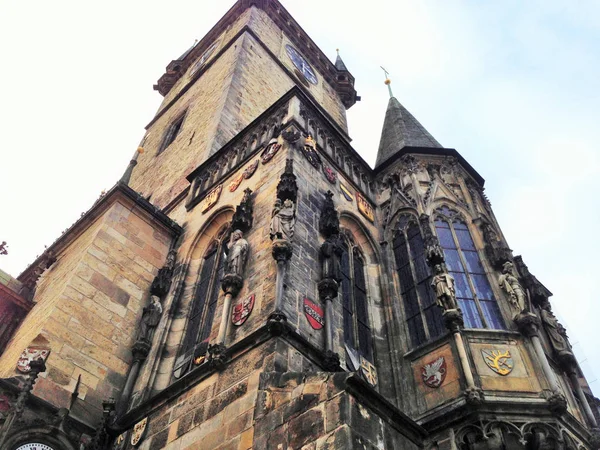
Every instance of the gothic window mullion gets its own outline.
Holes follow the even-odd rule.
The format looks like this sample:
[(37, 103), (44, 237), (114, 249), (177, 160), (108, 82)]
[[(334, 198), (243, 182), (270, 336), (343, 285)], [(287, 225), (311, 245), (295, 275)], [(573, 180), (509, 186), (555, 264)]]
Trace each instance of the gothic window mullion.
[[(409, 263), (413, 279), (414, 289), (417, 300), (419, 307), (419, 312), (423, 312), (425, 310), (424, 303), (424, 299), (422, 299), (418, 288), (419, 284), (416, 267), (416, 260), (412, 257), (414, 249), (412, 247), (407, 232), (404, 232), (405, 236), (406, 242), (409, 258)], [(424, 314), (421, 313), (419, 314), (425, 335), (425, 341), (428, 341), (431, 337), (426, 319)]]
[(453, 221), (452, 223), (449, 223), (450, 228), (457, 250), (458, 256), (471, 291), (478, 312), (479, 318), (482, 323), (484, 328), (490, 328), (482, 309), (478, 298), (477, 291), (469, 272), (468, 267), (465, 256), (456, 232)]

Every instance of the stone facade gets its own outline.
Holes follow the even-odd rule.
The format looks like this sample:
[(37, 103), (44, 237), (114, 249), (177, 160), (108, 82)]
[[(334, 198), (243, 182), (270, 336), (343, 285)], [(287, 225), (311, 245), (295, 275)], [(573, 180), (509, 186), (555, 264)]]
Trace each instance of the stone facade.
[[(597, 449), (598, 430), (591, 397), (562, 328), (551, 313), (548, 291), (508, 247), (482, 188), (484, 180), (455, 150), (441, 147), (394, 98), (390, 100), (377, 168), (371, 169), (349, 143), (344, 110), (358, 100), (343, 62), (330, 63), (277, 0), (240, 0), (196, 46), (170, 63), (156, 87), (165, 98), (125, 176), (19, 278), (32, 284), (33, 307), (0, 358), (1, 447), (13, 450), (25, 442), (42, 442), (54, 449), (307, 449)], [(290, 44), (312, 68), (318, 82), (313, 84), (286, 53)], [(29, 371), (14, 372), (24, 348), (44, 353), (46, 361), (20, 361)]]

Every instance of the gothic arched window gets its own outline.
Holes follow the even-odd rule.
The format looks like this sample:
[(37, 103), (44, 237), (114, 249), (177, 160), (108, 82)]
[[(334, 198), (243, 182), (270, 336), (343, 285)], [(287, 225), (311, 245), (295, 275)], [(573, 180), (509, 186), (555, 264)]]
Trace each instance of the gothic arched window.
[(341, 294), (343, 313), (344, 342), (348, 348), (373, 363), (372, 337), (369, 322), (367, 294), (364, 258), (358, 249), (349, 238), (342, 243), (343, 252), (341, 258)]
[(425, 259), (425, 247), (420, 228), (415, 218), (410, 215), (404, 215), (400, 217), (394, 236), (393, 248), (400, 287), (400, 292), (403, 302), (406, 319), (412, 346), (417, 346), (444, 333), (445, 329), (440, 308), (437, 306), (435, 296), (431, 286), (432, 273)]
[(220, 290), (220, 281), (223, 275), (225, 258), (226, 239), (229, 235), (225, 229), (219, 237), (212, 242), (204, 254), (192, 303), (189, 312), (186, 330), (175, 366), (174, 373), (177, 379), (188, 371), (193, 361), (205, 356), (207, 349)]
[(484, 328), (501, 329), (505, 328), (498, 305), (494, 296), (488, 279), (465, 221), (456, 213), (447, 207), (436, 210), (435, 227), (439, 240), (444, 252), (445, 260), (448, 271), (454, 278), (457, 301), (463, 313), (465, 328)]

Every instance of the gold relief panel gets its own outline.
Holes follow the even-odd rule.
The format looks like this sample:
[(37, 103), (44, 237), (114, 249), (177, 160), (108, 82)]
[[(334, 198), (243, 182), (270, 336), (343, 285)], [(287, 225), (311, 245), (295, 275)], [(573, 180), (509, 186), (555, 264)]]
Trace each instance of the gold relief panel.
[(223, 186), (219, 185), (208, 193), (202, 202), (201, 207), (201, 212), (204, 213), (208, 212), (211, 208), (215, 206), (219, 199)]
[(374, 212), (373, 208), (369, 202), (360, 194), (356, 192), (356, 196), (358, 208), (361, 214), (369, 220), (369, 221), (374, 222), (375, 217), (374, 216)]

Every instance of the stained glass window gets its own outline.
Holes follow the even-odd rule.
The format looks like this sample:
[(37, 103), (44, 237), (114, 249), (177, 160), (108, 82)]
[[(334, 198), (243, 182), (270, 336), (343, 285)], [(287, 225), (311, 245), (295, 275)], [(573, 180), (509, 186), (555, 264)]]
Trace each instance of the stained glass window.
[(350, 348), (357, 351), (363, 357), (373, 362), (372, 338), (369, 320), (367, 294), (364, 261), (358, 249), (347, 242), (342, 243), (343, 251), (341, 258), (341, 273), (342, 277), (340, 293), (342, 302), (344, 333), (344, 342)]
[(425, 247), (420, 228), (415, 218), (409, 215), (404, 215), (400, 219), (394, 236), (393, 247), (396, 263), (396, 268), (400, 285), (400, 291), (412, 346), (417, 346), (442, 334), (445, 330), (440, 309), (436, 304), (431, 284), (431, 271), (425, 259)]
[(205, 355), (207, 348), (220, 291), (220, 280), (223, 274), (225, 260), (224, 247), (225, 238), (212, 242), (204, 256), (188, 317), (188, 321), (183, 340), (175, 366), (174, 374), (177, 379), (185, 374), (191, 366), (192, 360)]
[(490, 284), (467, 226), (465, 222), (455, 213), (445, 206), (436, 212), (435, 228), (441, 245), (443, 249), (448, 271), (454, 278), (457, 301), (463, 313), (465, 328), (484, 328), (501, 329), (505, 328), (498, 305), (493, 294)]

